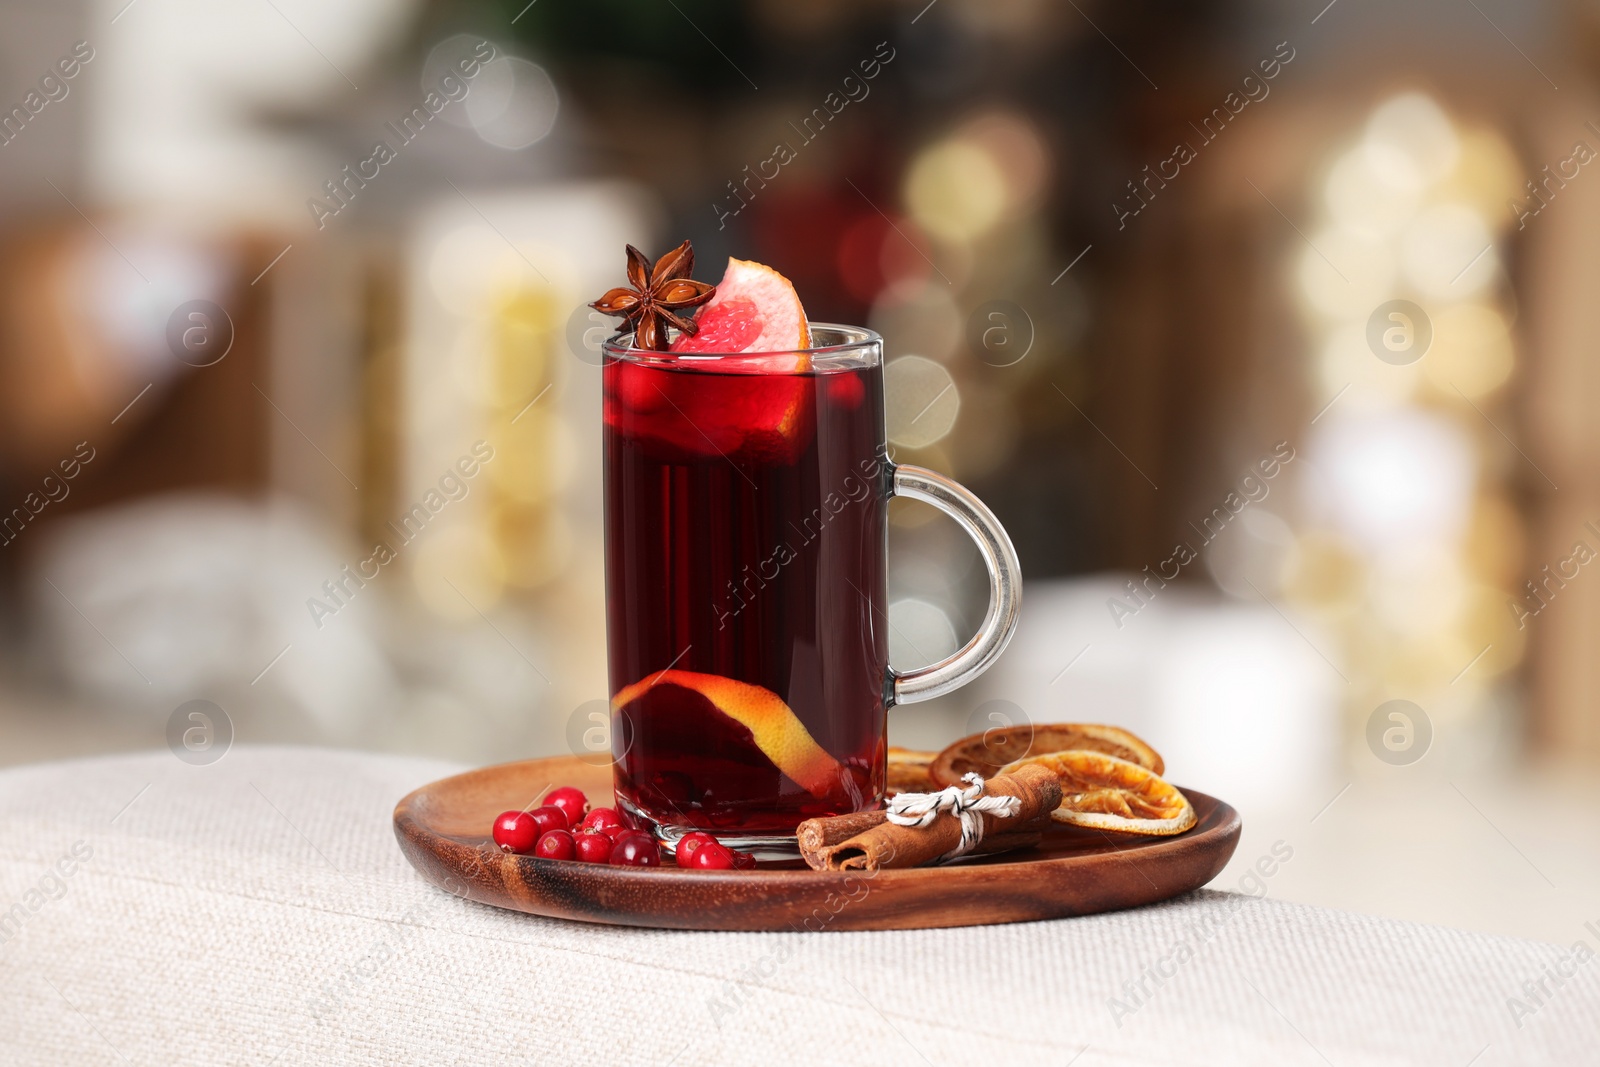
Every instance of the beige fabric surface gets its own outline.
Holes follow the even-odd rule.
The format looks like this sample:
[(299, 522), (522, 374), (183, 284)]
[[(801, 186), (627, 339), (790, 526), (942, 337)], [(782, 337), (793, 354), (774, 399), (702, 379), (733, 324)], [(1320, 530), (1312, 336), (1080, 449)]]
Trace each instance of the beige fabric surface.
[(588, 926), (507, 913), (459, 900), (424, 883), (402, 859), (389, 825), (393, 803), (408, 790), (459, 768), (435, 761), (326, 750), (238, 747), (211, 767), (186, 766), (167, 752), (17, 768), (0, 773), (0, 1064), (561, 1064), (941, 1064), (1218, 1064), (1600, 1064), (1600, 963), (1564, 947), (1385, 920), (1209, 891), (1157, 908), (1053, 922), (934, 931), (800, 934), (681, 933)]

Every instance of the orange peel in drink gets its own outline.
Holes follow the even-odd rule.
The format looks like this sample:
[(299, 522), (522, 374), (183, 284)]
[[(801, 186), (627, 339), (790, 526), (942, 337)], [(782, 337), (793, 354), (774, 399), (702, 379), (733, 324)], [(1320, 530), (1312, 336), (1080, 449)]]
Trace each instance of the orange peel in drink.
[(823, 797), (839, 782), (844, 768), (814, 740), (802, 722), (780, 697), (763, 687), (714, 674), (668, 669), (619, 690), (612, 699), (612, 710), (617, 712), (655, 686), (671, 685), (690, 690), (702, 696), (719, 712), (748, 729), (756, 746), (779, 770), (814, 796)]

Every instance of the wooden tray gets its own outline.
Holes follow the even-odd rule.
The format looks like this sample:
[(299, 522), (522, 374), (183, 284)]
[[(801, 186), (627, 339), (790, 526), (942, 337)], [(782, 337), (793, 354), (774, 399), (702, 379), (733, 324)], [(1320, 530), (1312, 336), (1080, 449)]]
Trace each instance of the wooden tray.
[(924, 928), (995, 924), (1090, 914), (1159, 902), (1203, 886), (1221, 871), (1237, 845), (1242, 823), (1232, 806), (1185, 788), (1199, 818), (1196, 827), (1176, 837), (1144, 838), (1061, 826), (1048, 832), (1040, 848), (943, 867), (847, 874), (783, 868), (720, 872), (630, 868), (504, 854), (488, 842), (492, 821), (501, 811), (521, 807), (549, 784), (577, 785), (596, 803), (611, 798), (610, 766), (594, 767), (570, 756), (501, 764), (437, 781), (404, 797), (394, 811), (395, 832), (405, 856), (429, 881), (458, 895), (493, 906), (546, 916), (608, 924), (703, 930), (847, 930)]

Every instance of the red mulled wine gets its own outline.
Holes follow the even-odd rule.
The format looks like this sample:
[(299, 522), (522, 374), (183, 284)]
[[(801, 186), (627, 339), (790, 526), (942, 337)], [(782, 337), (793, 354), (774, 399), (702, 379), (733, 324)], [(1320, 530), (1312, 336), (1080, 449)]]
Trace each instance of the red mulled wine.
[(789, 835), (803, 818), (875, 808), (883, 797), (886, 698), (889, 688), (885, 575), (887, 487), (880, 350), (875, 339), (828, 353), (709, 357), (609, 349), (603, 373), (607, 613), (616, 790), (620, 804), (670, 839), (697, 828), (748, 841)]

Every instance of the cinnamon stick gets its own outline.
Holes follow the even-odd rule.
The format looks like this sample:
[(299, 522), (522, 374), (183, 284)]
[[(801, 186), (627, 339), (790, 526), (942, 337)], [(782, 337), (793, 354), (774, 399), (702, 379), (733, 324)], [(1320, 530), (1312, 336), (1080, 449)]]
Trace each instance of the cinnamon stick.
[[(844, 842), (887, 821), (886, 811), (878, 810), (825, 818), (814, 818), (801, 823), (797, 829), (797, 839), (802, 857), (812, 869), (826, 869), (826, 862), (817, 858), (828, 847)], [(1003, 832), (989, 834), (967, 855), (980, 856), (1034, 847), (1040, 842), (1042, 831), (1052, 824), (1047, 813), (1025, 825)]]
[[(833, 818), (808, 820), (797, 827), (797, 838), (806, 864), (816, 870), (842, 870), (916, 867), (931, 863), (958, 846), (961, 838), (960, 819), (944, 812), (927, 827), (906, 827), (889, 822), (884, 812), (861, 812)], [(969, 855), (983, 855), (1038, 844), (1039, 828), (1062, 799), (1058, 776), (1045, 768), (1029, 764), (1012, 775), (998, 775), (985, 782), (983, 796), (1016, 796), (1023, 802), (1015, 815), (1007, 818), (984, 814), (984, 838)]]
[(796, 831), (797, 842), (802, 854), (818, 852), (824, 848), (837, 844), (885, 822), (887, 817), (886, 811), (880, 809), (837, 816), (807, 819), (799, 824)]

